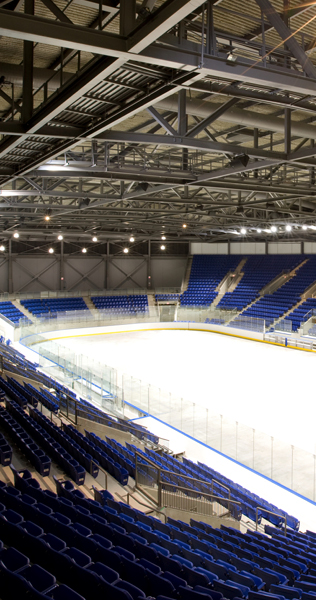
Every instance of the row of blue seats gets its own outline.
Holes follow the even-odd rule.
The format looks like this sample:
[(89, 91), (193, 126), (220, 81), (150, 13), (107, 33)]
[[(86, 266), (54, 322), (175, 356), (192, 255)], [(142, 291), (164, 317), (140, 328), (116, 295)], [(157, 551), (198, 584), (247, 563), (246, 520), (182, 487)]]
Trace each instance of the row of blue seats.
[(95, 461), (99, 464), (116, 479), (123, 485), (127, 485), (129, 473), (133, 478), (135, 475), (135, 468), (125, 468), (130, 466), (118, 456), (114, 458), (108, 454), (105, 442), (101, 449), (94, 443), (95, 440), (100, 439), (95, 436), (86, 432), (87, 437), (79, 433), (73, 426), (69, 425), (65, 427), (65, 428), (70, 438), (72, 438), (80, 447), (91, 455)]
[[(4, 429), (9, 433), (13, 440), (26, 457), (35, 468), (43, 477), (48, 476), (50, 472), (51, 462), (50, 458), (46, 456), (44, 452), (27, 433), (27, 431), (21, 426), (19, 422), (14, 419), (1, 405), (0, 408), (0, 423), (3, 429)], [(12, 452), (11, 457), (12, 459)]]
[(214, 256), (196, 255), (193, 257), (188, 288), (181, 296), (181, 305), (185, 306), (204, 305), (210, 305), (217, 296), (216, 288), (229, 271), (234, 271), (241, 259), (236, 256), (226, 256), (220, 255)]
[[(19, 322), (21, 318), (26, 318), (22, 311), (21, 311), (15, 307), (11, 301), (7, 301), (5, 302), (0, 302), (0, 314), (1, 314), (14, 323), (18, 323)], [(30, 319), (29, 321), (28, 319), (29, 323), (31, 323)]]
[(0, 433), (0, 464), (3, 466), (9, 466), (12, 460), (12, 449), (11, 447), (2, 433)]
[[(30, 409), (30, 415), (28, 415), (13, 401), (7, 401), (7, 407), (10, 412), (17, 420), (32, 436), (55, 462), (79, 485), (83, 485), (85, 480), (85, 466), (82, 465), (85, 458), (83, 451), (76, 454), (80, 458), (80, 462), (74, 457), (75, 449), (72, 454), (66, 450), (63, 444), (64, 435), (60, 428), (55, 425), (35, 409)], [(35, 419), (39, 419), (37, 424)]]

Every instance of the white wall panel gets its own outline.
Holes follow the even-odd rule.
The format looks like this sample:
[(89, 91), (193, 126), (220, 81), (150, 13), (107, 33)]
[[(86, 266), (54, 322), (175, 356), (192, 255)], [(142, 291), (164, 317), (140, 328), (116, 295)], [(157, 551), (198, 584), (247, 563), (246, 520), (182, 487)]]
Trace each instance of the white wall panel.
[(316, 253), (316, 242), (304, 242), (304, 253), (307, 254), (312, 254)]
[(263, 242), (259, 243), (251, 242), (232, 242), (230, 246), (230, 253), (234, 255), (239, 254), (247, 255), (248, 254), (265, 254), (265, 243)]
[(271, 254), (301, 254), (301, 245), (300, 243), (288, 242), (272, 242), (268, 244), (268, 253)]
[(219, 243), (215, 244), (209, 243), (191, 243), (191, 254), (208, 254), (212, 255), (223, 254), (228, 254), (228, 244), (226, 243)]

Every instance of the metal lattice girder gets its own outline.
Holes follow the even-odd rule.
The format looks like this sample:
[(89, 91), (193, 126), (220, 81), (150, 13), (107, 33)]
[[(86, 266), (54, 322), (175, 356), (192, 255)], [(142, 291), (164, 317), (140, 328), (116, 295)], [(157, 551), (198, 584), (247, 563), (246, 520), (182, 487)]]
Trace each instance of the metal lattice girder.
[(316, 79), (316, 68), (310, 60), (303, 49), (299, 44), (291, 31), (277, 12), (269, 0), (255, 0), (272, 25), (281, 37), (293, 55), (301, 65), (305, 73), (311, 78)]

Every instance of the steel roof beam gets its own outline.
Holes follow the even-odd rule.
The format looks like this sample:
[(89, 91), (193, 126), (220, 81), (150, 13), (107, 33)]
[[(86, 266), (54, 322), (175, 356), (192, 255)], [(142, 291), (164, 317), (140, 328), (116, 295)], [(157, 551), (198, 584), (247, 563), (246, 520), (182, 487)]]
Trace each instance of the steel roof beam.
[(256, 0), (256, 2), (266, 16), (270, 23), (275, 29), (298, 62), (299, 62), (305, 73), (311, 78), (316, 79), (316, 69), (315, 67), (297, 41), (293, 34), (284, 21), (274, 8), (269, 0)]

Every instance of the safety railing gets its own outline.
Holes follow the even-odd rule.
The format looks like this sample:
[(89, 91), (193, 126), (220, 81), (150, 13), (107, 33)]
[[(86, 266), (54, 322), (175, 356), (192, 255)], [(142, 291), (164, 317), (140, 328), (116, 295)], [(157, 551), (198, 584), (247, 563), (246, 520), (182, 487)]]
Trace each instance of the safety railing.
[(192, 478), (181, 474), (181, 480), (189, 485), (180, 485), (168, 480), (172, 477), (178, 477), (178, 473), (165, 470), (160, 467), (151, 460), (135, 450), (135, 488), (138, 490), (159, 508), (169, 508), (181, 511), (187, 511), (206, 516), (216, 516), (221, 518), (229, 516), (233, 518), (239, 519), (241, 515), (241, 503), (237, 501), (231, 500), (229, 488), (220, 483), (221, 487), (227, 491), (227, 497), (219, 496), (213, 493), (213, 484), (199, 479), (194, 479), (194, 484), (209, 488), (209, 492), (192, 489)]
[[(94, 467), (98, 469), (98, 474), (96, 478), (95, 478), (101, 486), (101, 488), (107, 490), (108, 488), (108, 475), (101, 465), (91, 458), (90, 461), (90, 467), (89, 472), (94, 478), (94, 474), (93, 467)], [(99, 480), (101, 473), (104, 478), (104, 482), (102, 485)]]
[(283, 531), (285, 536), (287, 535), (287, 517), (284, 515), (279, 515), (281, 514), (266, 509), (262, 509), (262, 507), (256, 507), (256, 531), (258, 531), (258, 527), (261, 522), (261, 517), (262, 515), (264, 519), (264, 515), (260, 514), (261, 512), (267, 513), (273, 516), (279, 517), (279, 519), (284, 521), (284, 527)]

